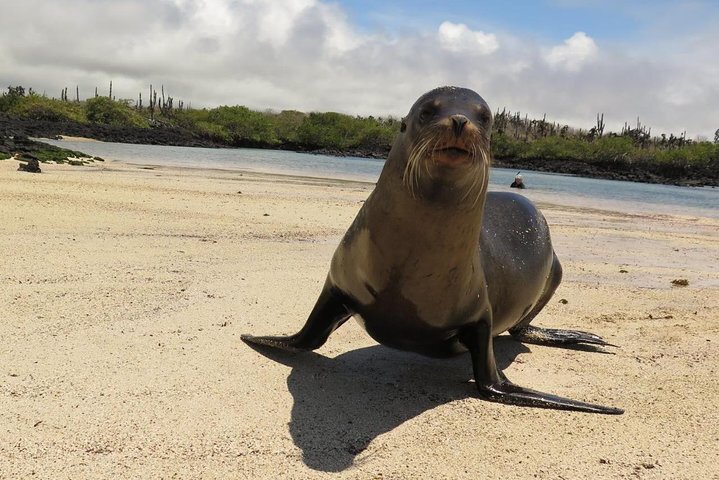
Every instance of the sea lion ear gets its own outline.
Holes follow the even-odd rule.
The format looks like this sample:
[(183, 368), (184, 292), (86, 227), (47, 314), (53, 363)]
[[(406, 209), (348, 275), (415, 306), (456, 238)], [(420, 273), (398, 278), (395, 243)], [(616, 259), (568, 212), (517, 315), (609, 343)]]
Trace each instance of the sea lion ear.
[(404, 117), (401, 122), (400, 131), (401, 132), (405, 132), (407, 127)]

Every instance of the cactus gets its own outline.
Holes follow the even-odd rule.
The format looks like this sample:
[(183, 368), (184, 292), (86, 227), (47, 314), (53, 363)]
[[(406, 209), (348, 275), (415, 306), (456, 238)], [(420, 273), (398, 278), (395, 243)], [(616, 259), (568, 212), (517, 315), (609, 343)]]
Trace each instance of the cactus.
[(148, 110), (149, 108), (151, 120), (154, 120), (154, 111), (155, 103), (153, 100), (153, 88), (152, 84), (150, 84), (149, 89), (149, 105)]

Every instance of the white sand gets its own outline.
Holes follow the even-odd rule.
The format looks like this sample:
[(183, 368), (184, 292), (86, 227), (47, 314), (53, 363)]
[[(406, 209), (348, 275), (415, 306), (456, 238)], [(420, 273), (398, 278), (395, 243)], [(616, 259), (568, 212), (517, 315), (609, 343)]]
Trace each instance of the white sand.
[[(16, 171), (18, 161), (0, 161), (0, 478), (567, 478), (719, 478), (719, 316), (719, 222), (707, 218), (640, 216), (543, 204), (566, 279), (536, 325), (588, 329), (621, 346), (614, 355), (523, 345), (502, 337), (497, 342), (498, 357), (509, 378), (521, 385), (582, 400), (626, 408), (624, 416), (606, 416), (512, 407), (475, 399), (468, 357), (436, 361), (378, 346), (353, 322), (348, 322), (316, 353), (268, 358), (239, 341), (240, 333), (289, 333), (300, 328), (320, 291), (334, 247), (371, 189), (370, 185), (205, 170), (147, 169), (115, 163), (84, 167), (45, 165), (40, 176)], [(688, 278), (689, 287), (670, 287), (675, 278)]]

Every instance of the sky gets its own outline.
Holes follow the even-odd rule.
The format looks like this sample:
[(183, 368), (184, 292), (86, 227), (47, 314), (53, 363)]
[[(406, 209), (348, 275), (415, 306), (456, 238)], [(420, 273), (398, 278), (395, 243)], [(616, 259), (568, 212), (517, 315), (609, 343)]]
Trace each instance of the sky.
[(656, 135), (669, 132), (713, 140), (719, 125), (719, 0), (515, 0), (511, 1), (455, 0), (364, 0), (0, 0), (0, 87), (21, 85), (56, 98), (66, 86), (72, 98), (78, 85), (81, 98), (106, 93), (112, 80), (114, 97), (135, 99), (141, 91), (146, 103), (150, 84), (193, 107), (243, 105), (260, 110), (334, 111), (356, 115), (403, 116), (422, 93), (442, 85), (463, 86), (477, 91), (495, 111), (503, 108), (579, 128), (591, 128), (601, 112), (609, 130), (618, 131), (625, 122), (635, 125), (638, 117)]

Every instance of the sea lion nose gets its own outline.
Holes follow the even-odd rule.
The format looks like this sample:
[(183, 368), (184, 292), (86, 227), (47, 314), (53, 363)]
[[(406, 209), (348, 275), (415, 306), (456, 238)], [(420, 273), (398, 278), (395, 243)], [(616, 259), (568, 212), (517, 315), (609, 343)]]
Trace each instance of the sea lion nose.
[(462, 132), (464, 128), (468, 121), (467, 117), (463, 115), (459, 114), (455, 114), (450, 117), (452, 121), (452, 126), (454, 134), (458, 137)]

